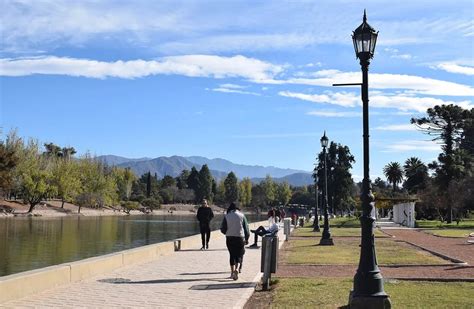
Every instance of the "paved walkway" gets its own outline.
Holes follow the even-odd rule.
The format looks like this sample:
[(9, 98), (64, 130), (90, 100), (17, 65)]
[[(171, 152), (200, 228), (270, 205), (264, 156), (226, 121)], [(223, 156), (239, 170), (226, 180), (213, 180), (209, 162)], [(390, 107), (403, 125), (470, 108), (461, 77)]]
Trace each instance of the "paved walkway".
[[(225, 245), (225, 238), (218, 233), (211, 238), (210, 249), (202, 252), (198, 249), (185, 249), (148, 263), (121, 268), (110, 273), (47, 291), (18, 300), (0, 304), (0, 308), (6, 308), (19, 307), (23, 308), (42, 307), (127, 307), (180, 308), (242, 308), (253, 292), (256, 284), (261, 277), (260, 268), (260, 249), (246, 249), (242, 272), (236, 282), (229, 278), (230, 273), (228, 252)], [(283, 231), (280, 229), (280, 242), (284, 241)]]

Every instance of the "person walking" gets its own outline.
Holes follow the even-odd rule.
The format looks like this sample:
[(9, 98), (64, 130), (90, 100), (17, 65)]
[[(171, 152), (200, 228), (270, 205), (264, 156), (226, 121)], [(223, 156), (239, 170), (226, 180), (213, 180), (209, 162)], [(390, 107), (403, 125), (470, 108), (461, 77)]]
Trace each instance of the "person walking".
[(209, 243), (211, 231), (210, 228), (210, 221), (213, 219), (214, 215), (212, 210), (209, 206), (206, 199), (203, 199), (202, 204), (198, 209), (196, 217), (199, 222), (201, 237), (202, 242), (202, 246), (201, 250), (204, 250), (209, 248)]
[(220, 229), (222, 233), (226, 235), (226, 243), (230, 257), (229, 261), (231, 272), (231, 277), (234, 281), (238, 279), (238, 274), (241, 270), (242, 263), (245, 252), (245, 245), (247, 245), (250, 234), (247, 220), (244, 214), (236, 207), (235, 203), (231, 203), (223, 220)]

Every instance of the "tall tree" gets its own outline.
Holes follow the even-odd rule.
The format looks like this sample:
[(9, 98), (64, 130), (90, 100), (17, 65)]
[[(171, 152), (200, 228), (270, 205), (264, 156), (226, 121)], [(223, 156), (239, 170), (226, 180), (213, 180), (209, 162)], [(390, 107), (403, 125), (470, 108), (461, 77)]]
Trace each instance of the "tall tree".
[[(447, 105), (436, 106), (427, 110), (427, 116), (419, 118), (412, 118), (411, 123), (416, 125), (420, 131), (432, 137), (432, 140), (441, 144), (442, 152), (438, 157), (438, 162), (434, 162), (429, 167), (435, 171), (435, 179), (440, 190), (447, 193), (452, 181), (462, 178), (466, 173), (466, 165), (470, 166), (470, 164), (466, 164), (465, 160), (469, 158), (465, 156), (465, 152), (459, 150), (459, 145), (464, 141), (464, 146), (471, 137), (463, 135), (466, 131), (468, 132), (470, 128), (470, 121), (472, 121), (472, 111), (467, 110), (455, 105), (451, 104)], [(447, 222), (452, 223), (452, 204), (448, 200), (447, 211)]]
[(16, 166), (18, 162), (18, 158), (16, 153), (15, 153), (14, 149), (8, 149), (6, 145), (0, 140), (0, 194), (4, 194), (8, 192), (13, 186), (13, 171)]
[(250, 179), (246, 177), (239, 183), (240, 201), (241, 204), (245, 207), (249, 206), (251, 202), (252, 198), (252, 183)]
[[(348, 147), (331, 141), (327, 151), (326, 167), (327, 173), (328, 202), (332, 207), (333, 212), (337, 210), (341, 211), (350, 208), (354, 203), (352, 196), (353, 187), (354, 185), (350, 171), (355, 160)], [(313, 178), (317, 179), (319, 188), (323, 188), (324, 184), (324, 161), (323, 152), (321, 151), (318, 156)]]
[(172, 187), (176, 185), (176, 181), (173, 177), (169, 175), (165, 175), (161, 181), (160, 182), (160, 186), (161, 188), (165, 188)]
[(193, 190), (195, 194), (195, 198), (196, 198), (195, 202), (200, 203), (198, 202), (202, 202), (198, 199), (200, 198), (199, 193), (200, 181), (199, 177), (199, 173), (197, 169), (193, 166), (187, 180), (187, 184), (188, 188)]
[(53, 159), (52, 178), (52, 184), (56, 187), (58, 196), (61, 200), (61, 208), (64, 208), (65, 201), (72, 202), (80, 192), (81, 188), (80, 175), (79, 167), (76, 161), (69, 160), (61, 158)]
[(184, 169), (176, 179), (176, 183), (178, 188), (181, 189), (186, 189), (188, 188), (187, 181), (191, 171)]
[(287, 181), (284, 182), (276, 185), (276, 198), (279, 204), (286, 205), (287, 205), (290, 200), (292, 195), (292, 191)]
[(228, 203), (235, 202), (239, 200), (239, 190), (238, 181), (236, 175), (232, 172), (230, 172), (224, 181), (225, 193), (225, 201)]
[(399, 163), (397, 162), (390, 162), (384, 167), (383, 172), (386, 177), (388, 182), (392, 184), (393, 191), (395, 192), (397, 187), (397, 184), (402, 182), (403, 178), (403, 172), (401, 167)]
[(406, 180), (402, 186), (411, 194), (417, 193), (421, 189), (425, 189), (426, 185), (429, 178), (428, 172), (428, 168), (419, 158), (415, 157), (409, 157), (405, 162), (403, 167)]
[(274, 182), (271, 176), (267, 175), (264, 180), (260, 183), (264, 190), (265, 196), (265, 203), (267, 206), (271, 205), (275, 202), (276, 198), (276, 187)]
[(36, 205), (40, 203), (44, 199), (55, 194), (57, 192), (55, 187), (52, 183), (52, 179), (51, 166), (49, 160), (45, 157), (40, 155), (37, 142), (32, 140), (31, 140), (21, 153), (18, 166), (18, 174), (20, 182), (20, 188), (22, 197), (25, 203), (30, 205), (28, 212), (31, 213)]
[(204, 164), (201, 168), (199, 172), (199, 179), (198, 194), (197, 198), (198, 198), (200, 202), (203, 199), (207, 199), (210, 203), (212, 200), (212, 188), (213, 178), (207, 165), (208, 164)]

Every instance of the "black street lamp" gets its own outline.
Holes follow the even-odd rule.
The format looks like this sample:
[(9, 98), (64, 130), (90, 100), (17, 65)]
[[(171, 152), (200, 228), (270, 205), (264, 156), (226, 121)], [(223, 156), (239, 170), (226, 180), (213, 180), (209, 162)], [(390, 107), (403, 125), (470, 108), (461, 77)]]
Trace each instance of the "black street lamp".
[(323, 162), (324, 166), (323, 170), (324, 174), (323, 195), (322, 200), (322, 205), (324, 213), (324, 227), (321, 239), (319, 245), (334, 245), (333, 239), (331, 237), (329, 225), (328, 201), (327, 194), (327, 168), (326, 149), (329, 141), (324, 131), (324, 134), (320, 141), (323, 148)]
[(373, 58), (378, 32), (367, 23), (366, 13), (364, 9), (363, 23), (353, 32), (352, 37), (356, 55), (360, 62), (362, 73), (361, 95), (363, 104), (363, 152), (364, 164), (363, 168), (364, 176), (362, 187), (361, 200), (362, 204), (361, 229), (361, 246), (359, 266), (354, 277), (354, 288), (350, 296), (350, 308), (391, 308), (389, 296), (384, 292), (383, 278), (378, 267), (375, 248), (375, 241), (373, 229), (375, 220), (374, 213), (374, 196), (371, 191), (371, 182), (369, 174), (369, 139), (368, 80), (368, 69), (371, 59)]
[(317, 169), (316, 169), (314, 174), (315, 184), (315, 206), (314, 217), (313, 228), (313, 232), (320, 232), (319, 218), (318, 213), (319, 202), (318, 200), (319, 196), (318, 191), (319, 190), (318, 186), (318, 182)]

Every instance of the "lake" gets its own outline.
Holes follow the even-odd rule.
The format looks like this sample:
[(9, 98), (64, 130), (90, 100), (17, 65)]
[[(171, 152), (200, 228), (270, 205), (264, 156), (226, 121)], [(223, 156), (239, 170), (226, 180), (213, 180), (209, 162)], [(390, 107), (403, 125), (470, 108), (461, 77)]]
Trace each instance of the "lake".
[[(146, 245), (175, 239), (192, 235), (199, 233), (199, 226), (194, 215), (174, 215), (113, 216), (91, 217), (30, 218), (0, 218), (0, 276), (83, 259)], [(211, 222), (211, 229), (214, 230), (219, 228), (223, 215), (219, 214)], [(253, 215), (247, 215), (249, 222), (259, 221), (260, 217)], [(212, 247), (212, 237), (210, 244)]]

